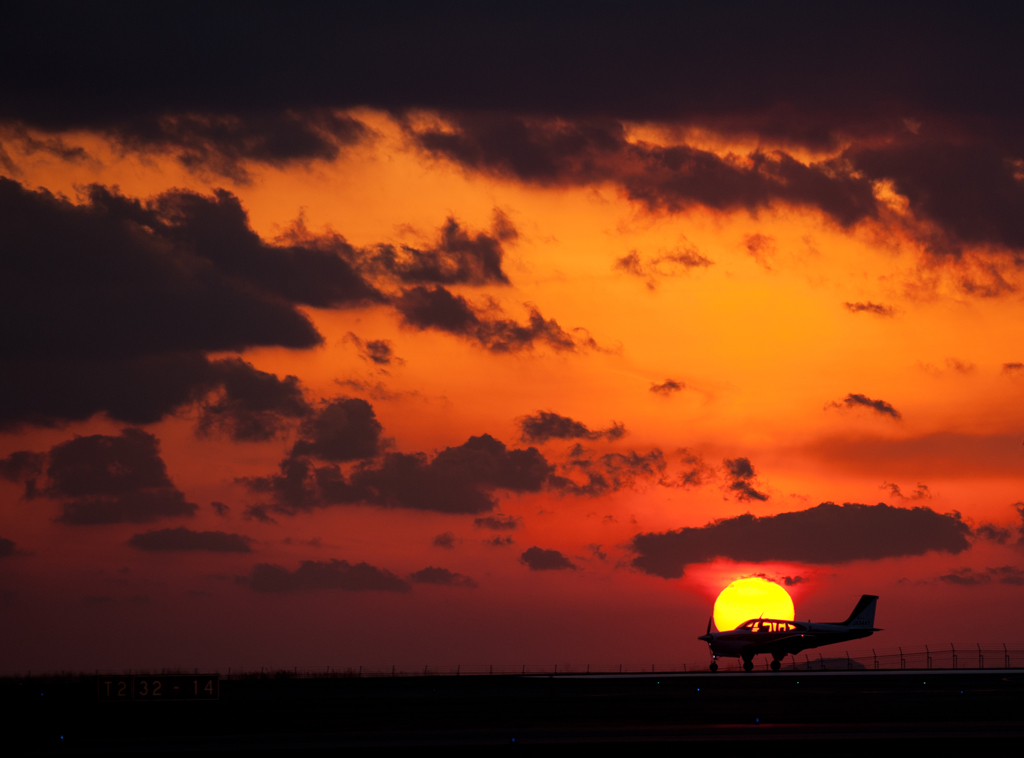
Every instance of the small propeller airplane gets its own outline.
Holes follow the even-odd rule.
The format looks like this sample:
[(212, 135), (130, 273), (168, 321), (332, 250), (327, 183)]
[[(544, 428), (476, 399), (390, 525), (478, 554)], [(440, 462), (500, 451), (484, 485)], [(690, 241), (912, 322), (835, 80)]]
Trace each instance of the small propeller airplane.
[(711, 631), (712, 619), (709, 619), (707, 633), (697, 638), (708, 643), (713, 657), (710, 669), (713, 673), (718, 670), (717, 657), (742, 658), (744, 671), (753, 670), (753, 656), (760, 654), (772, 654), (771, 670), (778, 671), (781, 667), (781, 662), (787, 655), (796, 654), (807, 649), (870, 636), (874, 632), (883, 630), (873, 627), (878, 596), (863, 595), (848, 619), (843, 622), (813, 623), (760, 618), (747, 621), (730, 631)]

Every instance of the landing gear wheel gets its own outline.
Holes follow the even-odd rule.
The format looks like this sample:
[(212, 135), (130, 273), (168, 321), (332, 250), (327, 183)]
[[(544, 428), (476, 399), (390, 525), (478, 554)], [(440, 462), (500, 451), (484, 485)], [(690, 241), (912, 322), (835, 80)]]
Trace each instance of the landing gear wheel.
[(709, 668), (712, 673), (717, 672), (718, 668), (718, 666), (717, 662), (712, 662), (709, 667)]
[(743, 667), (744, 671), (749, 672), (753, 670), (754, 665), (752, 659), (744, 659), (743, 663)]
[(781, 668), (781, 663), (777, 660), (773, 660), (770, 665), (771, 670), (778, 672)]

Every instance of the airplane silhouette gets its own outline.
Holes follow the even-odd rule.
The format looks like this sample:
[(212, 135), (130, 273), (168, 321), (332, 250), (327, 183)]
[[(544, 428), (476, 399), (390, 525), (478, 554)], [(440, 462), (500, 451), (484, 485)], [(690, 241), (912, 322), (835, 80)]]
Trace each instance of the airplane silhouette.
[(717, 657), (742, 658), (744, 671), (753, 670), (753, 656), (760, 654), (772, 654), (771, 670), (778, 671), (781, 667), (781, 661), (787, 656), (808, 649), (869, 636), (873, 633), (882, 630), (873, 627), (876, 604), (879, 596), (863, 595), (848, 619), (843, 622), (818, 623), (759, 618), (750, 620), (729, 631), (711, 631), (712, 620), (709, 619), (707, 633), (697, 638), (708, 643), (713, 657), (710, 669), (713, 673), (718, 670)]

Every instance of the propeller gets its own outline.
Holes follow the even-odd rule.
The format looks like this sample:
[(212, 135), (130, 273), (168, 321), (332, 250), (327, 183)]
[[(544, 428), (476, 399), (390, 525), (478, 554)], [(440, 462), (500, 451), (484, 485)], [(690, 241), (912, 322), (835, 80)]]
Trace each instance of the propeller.
[(706, 634), (710, 634), (710, 633), (713, 617), (709, 617), (709, 620)]

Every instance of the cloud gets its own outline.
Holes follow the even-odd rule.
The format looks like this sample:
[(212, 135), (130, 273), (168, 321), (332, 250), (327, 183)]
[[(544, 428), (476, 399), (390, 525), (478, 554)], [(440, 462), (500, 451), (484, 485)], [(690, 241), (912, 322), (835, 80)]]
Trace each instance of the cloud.
[(394, 354), (394, 350), (390, 340), (374, 340), (364, 341), (352, 332), (348, 332), (345, 338), (356, 345), (362, 359), (378, 366), (387, 366), (395, 362), (403, 362)]
[(77, 206), (44, 190), (32, 191), (11, 180), (0, 180), (0, 278), (0, 320), (21, 325), (0, 338), (0, 358), (7, 368), (0, 377), (0, 427), (28, 423), (49, 425), (88, 418), (99, 411), (128, 423), (150, 423), (220, 387), (222, 400), (209, 403), (208, 426), (224, 426), (235, 435), (267, 434), (268, 414), (286, 414), (300, 402), (294, 380), (279, 381), (241, 361), (210, 361), (205, 354), (263, 346), (309, 348), (323, 341), (313, 324), (296, 306), (333, 307), (381, 302), (384, 297), (345, 260), (346, 245), (329, 239), (307, 244), (268, 244), (255, 234), (237, 197), (221, 190), (208, 196), (174, 189), (143, 202), (98, 185), (87, 187), (85, 200)]
[(5, 538), (0, 538), (0, 558), (12, 556), (15, 552), (15, 542)]
[(230, 509), (226, 504), (216, 501), (211, 502), (211, 506), (217, 514), (217, 515), (222, 517), (226, 517)]
[(1010, 540), (1012, 533), (1010, 529), (990, 523), (983, 523), (974, 529), (974, 533), (978, 538), (985, 539), (1001, 544), (1006, 544)]
[(339, 398), (324, 402), (317, 413), (304, 421), (300, 429), (300, 438), (294, 445), (291, 453), (292, 457), (309, 456), (329, 461), (349, 461), (377, 457), (388, 443), (381, 436), (383, 428), (379, 422), (371, 405), (364, 400), (355, 398)]
[(43, 492), (46, 496), (63, 500), (63, 512), (57, 521), (74, 525), (122, 523), (148, 523), (163, 517), (192, 516), (199, 507), (187, 501), (168, 478), (165, 465), (159, 454), (159, 443), (155, 436), (135, 428), (125, 428), (118, 436), (96, 435), (75, 438), (55, 446), (49, 451), (48, 486)]
[(1024, 570), (1010, 566), (1003, 566), (994, 568), (990, 567), (983, 572), (964, 567), (957, 569), (951, 569), (949, 574), (939, 576), (937, 580), (945, 583), (963, 586), (976, 586), (990, 584), (995, 578), (999, 583), (1014, 586), (1024, 586)]
[(611, 441), (619, 439), (625, 435), (625, 427), (619, 422), (604, 430), (591, 430), (584, 424), (569, 417), (546, 411), (540, 411), (532, 415), (525, 416), (517, 421), (522, 431), (522, 440), (527, 442), (542, 443), (554, 439), (579, 439), (596, 440), (603, 437)]
[(1003, 364), (1002, 369), (1004, 373), (1013, 374), (1022, 370), (1024, 370), (1024, 363), (1018, 362), (1009, 362)]
[(206, 531), (198, 532), (182, 527), (178, 527), (147, 532), (134, 535), (127, 544), (146, 551), (198, 551), (221, 552), (251, 552), (251, 539), (242, 535), (217, 531)]
[(404, 290), (393, 302), (401, 317), (404, 325), (421, 330), (434, 329), (475, 342), (493, 353), (509, 353), (533, 349), (537, 343), (544, 343), (556, 351), (573, 351), (585, 347), (597, 347), (591, 338), (575, 338), (567, 332), (553, 319), (545, 319), (537, 309), (529, 306), (530, 315), (528, 323), (524, 324), (503, 317), (500, 309), (494, 317), (474, 307), (462, 295), (454, 295), (442, 286), (418, 286)]
[(842, 402), (830, 402), (825, 408), (851, 408), (864, 407), (869, 408), (882, 415), (886, 415), (896, 420), (902, 419), (901, 414), (890, 404), (883, 400), (873, 400), (862, 394), (852, 393), (846, 396)]
[(806, 510), (759, 517), (749, 514), (718, 520), (701, 527), (686, 527), (670, 532), (638, 534), (632, 540), (633, 566), (643, 572), (667, 578), (681, 577), (687, 564), (706, 563), (720, 557), (740, 562), (791, 561), (813, 564), (839, 564), (857, 560), (876, 560), (892, 557), (920, 555), (933, 550), (957, 554), (969, 548), (967, 537), (972, 533), (957, 513), (943, 515), (924, 507), (898, 508), (881, 503), (876, 505), (845, 503), (841, 506), (827, 502)]
[(988, 574), (975, 572), (968, 568), (961, 568), (959, 569), (952, 569), (949, 574), (938, 577), (939, 581), (950, 584), (965, 586), (973, 586), (981, 584), (986, 584), (991, 582), (991, 576)]
[(518, 529), (522, 522), (522, 518), (517, 516), (507, 516), (501, 513), (497, 513), (492, 515), (474, 519), (474, 523), (477, 528), (484, 528), (499, 531), (512, 531)]
[(461, 574), (452, 572), (444, 568), (428, 567), (407, 576), (410, 583), (415, 583), (474, 588), (479, 585), (471, 578)]
[(582, 447), (578, 445), (570, 452), (568, 462), (560, 466), (563, 472), (571, 475), (578, 472), (587, 477), (586, 483), (581, 483), (572, 477), (552, 474), (547, 482), (549, 488), (562, 494), (596, 497), (628, 487), (634, 487), (639, 480), (649, 480), (662, 475), (667, 467), (662, 451), (656, 448), (643, 455), (632, 450), (628, 454), (612, 453), (603, 455), (596, 459), (590, 458)]
[(302, 111), (269, 111), (241, 114), (192, 114), (142, 115), (105, 127), (104, 134), (121, 149), (146, 155), (169, 154), (191, 172), (217, 174), (244, 184), (251, 180), (248, 168), (253, 163), (279, 168), (291, 164), (307, 164), (315, 160), (334, 161), (341, 149), (369, 139), (371, 132), (365, 125), (349, 116), (326, 109), (307, 109)]
[(774, 238), (758, 233), (744, 236), (744, 245), (749, 255), (762, 267), (770, 271), (772, 260), (777, 251), (775, 244)]
[(574, 564), (559, 551), (551, 549), (544, 549), (534, 546), (523, 552), (520, 558), (521, 562), (528, 566), (531, 571), (558, 570), (573, 570), (577, 568)]
[(455, 535), (451, 532), (445, 532), (435, 536), (432, 542), (433, 546), (448, 549), (454, 549)]
[(895, 142), (886, 146), (862, 149), (852, 148), (845, 154), (854, 167), (872, 180), (886, 180), (892, 183), (894, 191), (906, 199), (912, 214), (933, 224), (927, 240), (929, 251), (939, 257), (958, 257), (966, 246), (996, 246), (1019, 251), (1024, 249), (1024, 225), (1019, 210), (1024, 206), (1024, 186), (1019, 179), (1020, 169), (1007, 153), (1006, 146), (982, 139), (959, 141), (918, 140)]
[[(104, 135), (124, 149), (173, 153), (188, 166), (236, 175), (250, 162), (278, 166), (331, 158), (344, 146), (366, 138), (368, 130), (342, 110), (363, 106), (394, 114), (420, 148), (464, 167), (538, 184), (595, 184), (612, 181), (628, 194), (652, 207), (674, 209), (701, 202), (708, 208), (758, 210), (781, 202), (818, 208), (845, 226), (880, 213), (872, 188), (889, 181), (912, 213), (939, 227), (948, 244), (1017, 245), (1024, 235), (1021, 208), (1019, 109), (1005, 93), (1014, 91), (1019, 74), (1016, 8), (990, 9), (967, 18), (953, 6), (930, 8), (928, 25), (911, 6), (889, 14), (886, 25), (853, 15), (837, 25), (829, 7), (782, 15), (767, 7), (745, 6), (742, 13), (715, 5), (649, 7), (624, 14), (617, 7), (590, 8), (582, 34), (579, 13), (571, 8), (481, 9), (454, 19), (408, 8), (399, 26), (385, 9), (317, 8), (289, 14), (257, 14), (241, 28), (232, 9), (132, 9), (132, 35), (120, 34), (125, 14), (120, 7), (51, 13), (29, 4), (8, 19), (14, 28), (49, 30), (44, 40), (27, 34), (0, 50), (0, 66), (11, 72), (0, 115), (6, 125), (43, 132), (40, 141), (76, 131)], [(724, 135), (726, 144), (764, 145), (747, 155), (717, 154), (688, 145), (651, 145), (626, 124), (668, 125), (669, 140), (690, 133)], [(188, 68), (170, 55), (178, 41), (196, 36), (211, 41), (196, 45)], [(729, 66), (723, 65), (723, 40), (719, 34), (692, 35), (680, 46), (678, 29), (727, 29)], [(465, 50), (471, 45), (473, 66), (454, 65), (443, 50)], [(832, 151), (832, 159), (802, 163), (792, 156)], [(379, 54), (386, 38), (389, 55)]]
[(244, 582), (257, 592), (267, 592), (282, 593), (313, 590), (338, 589), (348, 591), (369, 591), (408, 592), (412, 588), (407, 582), (389, 571), (362, 562), (352, 565), (348, 561), (333, 559), (327, 562), (313, 561), (302, 561), (297, 569), (292, 571), (278, 565), (262, 563), (255, 566)]
[(667, 379), (661, 384), (652, 383), (649, 389), (650, 392), (667, 397), (674, 393), (682, 390), (686, 387), (685, 383), (676, 381), (671, 379)]
[(713, 261), (702, 255), (695, 246), (687, 244), (668, 252), (659, 253), (658, 255), (644, 259), (638, 251), (632, 250), (623, 257), (616, 259), (614, 269), (636, 277), (646, 279), (648, 288), (654, 290), (660, 279), (683, 275), (696, 268), (705, 268), (715, 265)]
[(38, 453), (30, 451), (16, 451), (0, 461), (0, 478), (13, 482), (25, 482), (24, 499), (33, 499), (36, 495), (36, 483), (42, 473), (47, 457), (45, 453)]
[(783, 577), (783, 583), (787, 586), (793, 586), (810, 581), (805, 577), (801, 576), (787, 576)]
[(239, 358), (229, 358), (212, 363), (211, 367), (220, 391), (201, 402), (201, 412), (197, 427), (197, 434), (208, 437), (215, 429), (225, 432), (235, 441), (266, 441), (279, 435), (289, 423), (305, 418), (312, 413), (312, 409), (305, 399), (298, 378), (290, 375), (281, 380), (274, 374), (261, 371)]
[(372, 255), (368, 255), (365, 265), (372, 270), (385, 273), (404, 284), (464, 284), (480, 286), (489, 284), (506, 285), (510, 283), (502, 267), (504, 255), (503, 243), (515, 240), (518, 234), (511, 222), (501, 211), (496, 209), (492, 233), (478, 232), (471, 235), (452, 217), (448, 217), (439, 232), (438, 238), (433, 246), (425, 249), (403, 246), (399, 248), (389, 245), (380, 245)]
[[(727, 459), (723, 462), (728, 473), (732, 479), (727, 489), (735, 493), (737, 500), (744, 501), (756, 500), (761, 501), (767, 501), (769, 496), (755, 489), (752, 483), (756, 476), (752, 465), (748, 459), (744, 457), (733, 459)], [(692, 470), (700, 471), (699, 466)]]
[(494, 537), (483, 541), (484, 544), (494, 547), (502, 547), (514, 544), (514, 539), (510, 536), (495, 535)]
[(479, 514), (492, 511), (497, 504), (490, 492), (498, 488), (514, 492), (537, 492), (546, 482), (553, 468), (536, 448), (509, 448), (489, 434), (471, 437), (463, 445), (445, 448), (432, 459), (421, 453), (387, 453), (378, 461), (357, 465), (347, 477), (336, 464), (317, 468), (306, 458), (292, 456), (280, 462), (280, 475), (240, 479), (251, 491), (272, 496), (271, 502), (248, 511), (255, 516), (265, 516), (268, 510), (289, 515), (328, 505), (361, 503), (393, 508), (406, 508), (447, 513)]
[(932, 495), (927, 485), (919, 483), (913, 492), (908, 496), (903, 494), (900, 487), (896, 484), (886, 482), (881, 485), (881, 489), (887, 490), (892, 496), (904, 500), (914, 500), (931, 499)]
[(874, 303), (870, 302), (845, 302), (844, 307), (852, 313), (868, 313), (874, 315), (885, 317), (893, 317), (895, 314), (895, 309), (891, 306)]

